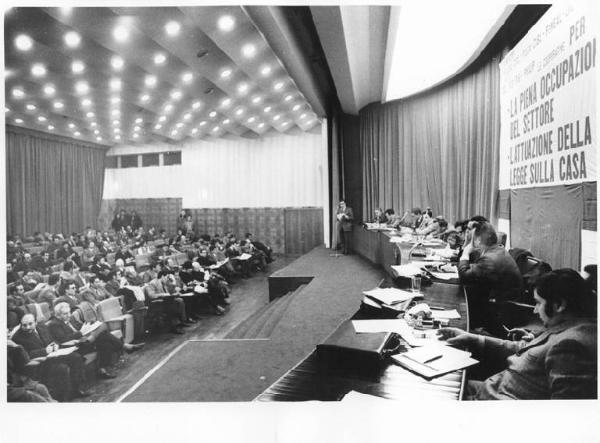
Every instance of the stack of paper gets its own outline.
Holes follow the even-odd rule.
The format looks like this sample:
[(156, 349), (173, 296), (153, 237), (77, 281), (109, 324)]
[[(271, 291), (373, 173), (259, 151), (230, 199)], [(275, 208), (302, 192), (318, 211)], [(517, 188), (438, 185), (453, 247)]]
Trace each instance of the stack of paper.
[(453, 310), (432, 310), (431, 313), (433, 319), (440, 319), (438, 320), (447, 319), (460, 319), (461, 317), (457, 310), (455, 309), (451, 309)]
[(459, 279), (459, 277), (458, 272), (436, 272), (430, 271), (431, 275), (438, 279), (447, 281), (455, 279), (455, 280)]
[(393, 332), (399, 334), (411, 347), (422, 346), (434, 343), (445, 345), (445, 342), (440, 340), (435, 329), (423, 330), (416, 330), (409, 326), (404, 319), (385, 319), (381, 320), (353, 320), (352, 323), (356, 333), (366, 333)]
[(93, 323), (84, 323), (80, 329), (81, 334), (84, 336), (89, 334), (95, 330), (99, 327), (103, 325), (103, 323), (99, 321), (97, 321)]
[(431, 379), (478, 363), (478, 361), (472, 358), (470, 353), (447, 346), (430, 345), (419, 348), (412, 349), (404, 353), (396, 355), (392, 357), (399, 365), (416, 373), (427, 379)]
[(414, 295), (413, 293), (402, 290), (395, 288), (380, 288), (378, 287), (368, 291), (364, 291), (363, 294), (368, 296), (384, 304), (391, 305), (397, 304), (412, 299)]

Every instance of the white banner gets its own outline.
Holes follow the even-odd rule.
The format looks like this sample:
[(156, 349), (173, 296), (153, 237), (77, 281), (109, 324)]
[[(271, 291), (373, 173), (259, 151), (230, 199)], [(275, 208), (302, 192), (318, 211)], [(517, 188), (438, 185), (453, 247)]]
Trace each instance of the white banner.
[(560, 3), (552, 6), (503, 60), (500, 65), (501, 124), (499, 189), (547, 186), (577, 183), (597, 180), (596, 153), (598, 130), (598, 123), (596, 119), (596, 85), (599, 74), (597, 55), (598, 26), (596, 5), (590, 2)]

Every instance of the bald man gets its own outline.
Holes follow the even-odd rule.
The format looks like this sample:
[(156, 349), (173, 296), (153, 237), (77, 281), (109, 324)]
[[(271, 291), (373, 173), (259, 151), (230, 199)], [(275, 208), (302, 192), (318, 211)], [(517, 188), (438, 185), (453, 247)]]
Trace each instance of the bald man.
[[(60, 348), (52, 339), (45, 325), (37, 324), (32, 314), (26, 314), (21, 319), (20, 326), (11, 339), (24, 348), (30, 359), (43, 358), (41, 366), (41, 377), (43, 382), (48, 387), (54, 398), (60, 401), (66, 400), (70, 397), (83, 397), (88, 396), (90, 392), (80, 389), (84, 381), (84, 358), (76, 352), (67, 355), (47, 357), (53, 352)], [(72, 387), (69, 395), (69, 387)]]

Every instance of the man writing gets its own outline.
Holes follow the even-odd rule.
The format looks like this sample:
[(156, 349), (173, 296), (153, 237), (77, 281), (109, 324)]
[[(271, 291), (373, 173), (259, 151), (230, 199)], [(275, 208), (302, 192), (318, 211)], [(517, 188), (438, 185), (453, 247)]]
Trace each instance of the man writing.
[(593, 309), (593, 300), (581, 276), (572, 269), (559, 269), (548, 273), (539, 278), (534, 287), (535, 311), (546, 329), (533, 339), (515, 342), (469, 333), (456, 328), (443, 328), (438, 333), (451, 345), (471, 349), (480, 360), (505, 358), (506, 369), (482, 381), (468, 381), (467, 397), (471, 399), (597, 399), (597, 330), (596, 313)]

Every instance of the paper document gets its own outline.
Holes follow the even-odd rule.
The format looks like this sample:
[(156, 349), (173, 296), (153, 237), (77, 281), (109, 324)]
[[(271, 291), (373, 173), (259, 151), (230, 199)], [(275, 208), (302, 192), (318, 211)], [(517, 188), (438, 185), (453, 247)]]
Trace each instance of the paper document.
[(407, 242), (402, 238), (404, 237), (395, 236), (391, 236), (389, 240), (390, 243), (402, 243)]
[(470, 353), (447, 346), (430, 345), (420, 348), (412, 349), (404, 353), (392, 356), (395, 362), (404, 367), (428, 379), (431, 379), (478, 363), (478, 361), (472, 358)]
[(376, 308), (381, 309), (382, 307), (382, 306), (373, 300), (368, 297), (364, 296), (366, 297), (363, 297), (362, 302), (363, 303), (366, 305)]
[(413, 293), (405, 291), (395, 288), (378, 288), (380, 287), (367, 291), (363, 291), (363, 294), (368, 296), (381, 302), (388, 305), (392, 305), (412, 299), (414, 295)]
[(84, 323), (81, 328), (80, 331), (83, 336), (88, 335), (99, 327), (102, 326), (103, 322), (97, 321), (93, 323)]
[(350, 391), (342, 398), (341, 402), (352, 403), (361, 403), (365, 401), (379, 401), (386, 400), (385, 398), (369, 394), (366, 394), (355, 391)]
[(403, 265), (392, 265), (391, 268), (398, 276), (403, 277), (407, 277), (409, 278), (413, 276), (421, 274), (422, 272), (420, 268), (411, 263)]
[(447, 281), (455, 279), (457, 280), (459, 277), (458, 272), (453, 272), (455, 273), (449, 272), (436, 272), (430, 271), (431, 275), (438, 279)]
[(432, 310), (431, 313), (433, 319), (460, 319), (461, 317), (457, 310), (455, 309), (451, 309), (453, 310)]
[(404, 319), (384, 319), (380, 320), (353, 320), (352, 323), (356, 333), (366, 333), (393, 332), (399, 334), (412, 347), (429, 345), (435, 343), (444, 346), (446, 342), (437, 337), (437, 330), (433, 329), (421, 330), (414, 329), (408, 325)]
[(234, 257), (232, 258), (239, 260), (247, 260), (251, 258), (252, 256), (250, 254), (246, 253), (242, 253), (240, 256)]
[(66, 355), (68, 355), (77, 350), (77, 347), (73, 346), (72, 347), (62, 348), (52, 352), (47, 355), (47, 357), (56, 357)]

